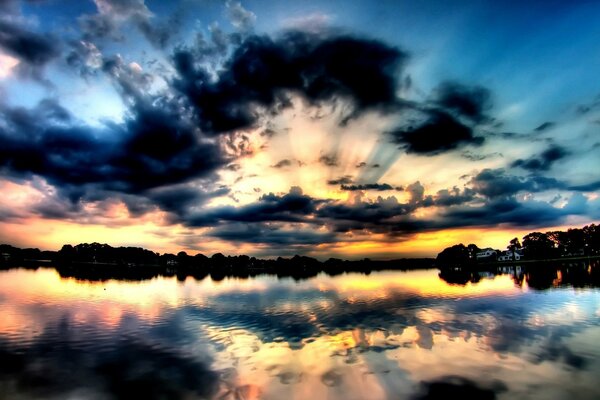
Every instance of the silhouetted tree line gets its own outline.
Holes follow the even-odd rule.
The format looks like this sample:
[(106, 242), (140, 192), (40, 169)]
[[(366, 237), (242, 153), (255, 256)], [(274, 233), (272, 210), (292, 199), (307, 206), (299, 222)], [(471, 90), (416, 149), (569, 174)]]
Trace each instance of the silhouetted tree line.
[(22, 249), (5, 244), (0, 244), (0, 262), (6, 262), (10, 260), (20, 261), (37, 260), (48, 261), (52, 260), (56, 256), (57, 252), (51, 251), (42, 251), (36, 248), (30, 248)]
[[(567, 257), (577, 257), (584, 256), (595, 257), (600, 255), (600, 226), (593, 224), (579, 228), (573, 228), (566, 231), (532, 232), (524, 236), (520, 242), (518, 238), (513, 238), (507, 246), (508, 254), (522, 254), (526, 260), (546, 260)], [(491, 261), (488, 259), (478, 259), (477, 254), (482, 251), (475, 243), (467, 246), (461, 243), (447, 248), (438, 254), (435, 265), (442, 266), (473, 266), (479, 263)], [(498, 254), (501, 250), (495, 250)]]
[(188, 275), (200, 280), (210, 275), (213, 280), (220, 280), (226, 277), (236, 277), (245, 278), (262, 274), (272, 274), (281, 277), (291, 277), (295, 279), (306, 279), (323, 272), (330, 275), (335, 275), (347, 272), (359, 272), (368, 274), (372, 271), (389, 269), (403, 270), (433, 267), (433, 259), (426, 258), (416, 259), (403, 259), (387, 261), (378, 261), (367, 259), (352, 261), (331, 258), (324, 262), (310, 257), (297, 255), (291, 258), (261, 259), (245, 255), (229, 256), (217, 253), (209, 257), (202, 254), (189, 255), (185, 252), (159, 254), (146, 249), (135, 247), (113, 247), (107, 244), (93, 243), (85, 243), (74, 246), (65, 244), (58, 252), (46, 251), (42, 252), (38, 249), (21, 249), (7, 245), (0, 245), (1, 254), (0, 263), (6, 267), (16, 266), (37, 267), (42, 263), (55, 267), (62, 276), (91, 280), (122, 279), (149, 279), (156, 276), (176, 276), (183, 281)]

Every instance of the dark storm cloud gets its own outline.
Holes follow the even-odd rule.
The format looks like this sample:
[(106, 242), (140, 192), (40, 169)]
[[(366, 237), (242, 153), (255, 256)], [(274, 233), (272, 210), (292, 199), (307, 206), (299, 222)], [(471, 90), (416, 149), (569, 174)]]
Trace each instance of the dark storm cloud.
[(199, 138), (194, 126), (182, 116), (168, 111), (167, 106), (139, 104), (132, 107), (130, 115), (123, 124), (109, 124), (100, 128), (92, 128), (77, 121), (55, 101), (45, 100), (33, 109), (3, 107), (0, 111), (0, 139), (3, 144), (0, 150), (0, 165), (3, 175), (29, 179), (34, 175), (42, 176), (73, 202), (81, 198), (97, 199), (99, 195), (142, 194), (151, 189), (185, 182), (197, 178), (209, 176), (226, 162), (217, 144)]
[(589, 182), (591, 183), (577, 185), (569, 186), (568, 189), (571, 190), (579, 191), (584, 192), (590, 192), (600, 190), (600, 181), (597, 181), (593, 182)]
[(553, 145), (537, 156), (526, 159), (517, 159), (510, 165), (513, 167), (519, 167), (533, 172), (538, 171), (548, 171), (552, 167), (555, 162), (564, 158), (570, 154), (566, 149), (557, 145)]
[(379, 233), (397, 234), (414, 232), (418, 230), (434, 229), (441, 222), (436, 220), (418, 220), (411, 214), (418, 209), (435, 206), (445, 208), (467, 204), (476, 199), (476, 193), (470, 188), (460, 189), (456, 187), (438, 191), (435, 196), (425, 195), (425, 189), (420, 182), (415, 182), (404, 189), (410, 197), (407, 203), (401, 203), (393, 196), (387, 198), (379, 197), (374, 201), (370, 202), (362, 201), (356, 201), (352, 204), (335, 202), (324, 204), (318, 208), (314, 216), (319, 218), (312, 220), (313, 224), (317, 222), (328, 226), (335, 231), (342, 232), (353, 230), (366, 230)]
[(353, 185), (343, 184), (341, 185), (340, 189), (346, 191), (364, 191), (368, 190), (381, 191), (396, 190), (400, 191), (403, 189), (400, 187), (394, 187), (386, 183), (370, 183), (366, 184), (357, 184)]
[[(321, 200), (302, 194), (301, 188), (292, 188), (288, 194), (282, 196), (270, 194), (263, 196), (255, 203), (239, 207), (221, 207), (188, 216), (183, 222), (191, 226), (215, 226), (214, 235), (226, 240), (226, 234), (232, 240), (239, 235), (239, 240), (251, 236), (252, 229), (261, 230), (268, 229), (277, 230), (277, 235), (285, 236), (286, 244), (290, 244), (292, 240), (288, 231), (266, 225), (272, 223), (302, 223), (326, 228), (331, 232), (361, 231), (387, 234), (395, 237), (415, 232), (465, 226), (490, 226), (502, 223), (527, 226), (559, 222), (567, 215), (582, 214), (588, 208), (587, 201), (581, 195), (572, 197), (566, 207), (554, 208), (548, 203), (530, 200), (520, 202), (513, 196), (520, 191), (539, 191), (563, 185), (556, 181), (544, 177), (524, 178), (509, 176), (502, 170), (484, 170), (470, 181), (472, 187), (444, 189), (433, 195), (426, 195), (424, 187), (419, 181), (407, 186), (405, 190), (409, 193), (409, 202), (401, 203), (394, 196), (386, 198), (380, 197), (373, 201), (356, 200), (352, 203)], [(413, 214), (416, 210), (434, 206), (439, 208), (438, 216), (433, 219), (416, 218)], [(255, 228), (242, 229), (240, 223), (255, 224)], [(260, 243), (268, 243), (266, 239)]]
[(491, 107), (491, 94), (489, 90), (480, 86), (468, 86), (455, 82), (444, 82), (437, 87), (434, 91), (434, 102), (441, 108), (454, 112), (459, 115), (467, 118), (475, 122), (481, 122), (490, 118), (485, 114)]
[(331, 232), (316, 232), (312, 229), (301, 228), (283, 229), (272, 224), (257, 223), (247, 224), (234, 223), (214, 228), (207, 234), (213, 237), (228, 241), (259, 244), (295, 246), (314, 245), (325, 243), (329, 243), (337, 241), (336, 235)]
[(30, 30), (11, 21), (0, 18), (0, 49), (1, 49), (20, 60), (22, 64), (18, 66), (20, 72), (39, 78), (41, 69), (48, 63), (60, 55), (60, 48), (59, 41), (50, 35), (37, 33)]
[[(402, 204), (395, 197), (379, 198), (372, 202), (355, 201), (352, 205), (329, 200), (317, 199), (303, 194), (300, 188), (294, 187), (289, 193), (282, 196), (271, 194), (260, 197), (257, 202), (238, 207), (218, 207), (186, 216), (182, 222), (191, 227), (213, 227), (211, 235), (228, 240), (242, 240), (247, 237), (251, 242), (264, 243), (271, 241), (275, 244), (292, 244), (294, 240), (293, 232), (302, 231), (296, 244), (306, 244), (321, 234), (315, 235), (297, 228), (289, 229), (281, 229), (281, 223), (300, 223), (317, 227), (327, 227), (329, 234), (321, 236), (323, 240), (330, 240), (332, 232), (346, 232), (354, 230), (366, 230), (374, 232), (399, 234), (414, 231), (428, 226), (428, 222), (415, 221), (409, 214), (418, 208), (434, 206), (438, 197), (415, 195), (409, 203)], [(272, 239), (253, 237), (252, 232), (262, 232)], [(447, 193), (446, 198), (454, 196), (465, 196), (465, 193)], [(441, 201), (451, 202), (440, 196)], [(453, 204), (457, 204), (461, 201), (456, 200)]]
[(289, 222), (303, 222), (314, 213), (318, 205), (328, 202), (325, 200), (318, 200), (303, 194), (302, 189), (298, 187), (292, 187), (288, 193), (281, 196), (271, 193), (261, 196), (257, 202), (239, 207), (231, 207), (229, 206), (212, 208), (195, 214), (186, 219), (186, 223), (190, 226), (212, 226), (217, 225), (221, 222), (268, 222), (272, 221)]
[(439, 229), (441, 222), (438, 218), (432, 219), (417, 218), (412, 214), (419, 209), (436, 205), (436, 196), (424, 196), (423, 201), (402, 203), (392, 196), (387, 198), (378, 197), (375, 201), (356, 201), (352, 203), (329, 203), (322, 206), (316, 211), (314, 223), (319, 222), (335, 232), (341, 233), (350, 232), (368, 234), (373, 233), (384, 234), (397, 241), (415, 232)]
[(561, 189), (565, 188), (565, 184), (553, 178), (538, 176), (522, 177), (508, 174), (504, 169), (484, 169), (471, 179), (470, 183), (474, 191), (489, 198), (512, 196), (521, 191), (538, 192), (553, 189)]
[(193, 125), (177, 116), (156, 108), (148, 108), (141, 106), (136, 111), (135, 118), (129, 119), (125, 126), (127, 132), (120, 148), (123, 154), (116, 153), (113, 163), (118, 169), (118, 177), (124, 172), (125, 181), (131, 184), (132, 189), (153, 187), (185, 181), (190, 178), (205, 176), (216, 168), (223, 165), (222, 155), (214, 143), (200, 141)]
[(494, 121), (487, 113), (492, 107), (490, 90), (480, 86), (470, 86), (455, 82), (444, 82), (434, 89), (428, 102), (421, 104), (416, 103), (411, 106), (421, 114), (416, 118), (408, 119), (409, 122), (388, 132), (391, 139), (407, 152), (411, 153), (431, 156), (450, 151), (466, 146), (480, 146), (485, 140), (484, 136), (477, 133), (480, 126)]
[(466, 188), (462, 191), (456, 186), (451, 189), (445, 189), (438, 191), (434, 201), (436, 206), (446, 207), (468, 203), (476, 198), (476, 194), (474, 190), (470, 188)]
[[(471, 181), (472, 187), (446, 189), (438, 191), (435, 195), (426, 195), (423, 186), (418, 182), (408, 185), (405, 190), (411, 194), (408, 203), (400, 203), (393, 196), (386, 199), (379, 197), (375, 202), (365, 202), (359, 201), (352, 204), (345, 204), (334, 202), (320, 206), (315, 214), (320, 222), (339, 232), (358, 230), (395, 235), (409, 234), (413, 232), (472, 226), (495, 226), (502, 223), (518, 226), (538, 226), (561, 223), (567, 215), (581, 215), (590, 211), (591, 203), (580, 194), (574, 194), (563, 208), (557, 208), (546, 202), (533, 200), (519, 201), (514, 196), (520, 191), (540, 191), (565, 186), (560, 182), (548, 178), (538, 177), (523, 178), (508, 176), (504, 171), (492, 170), (484, 170)], [(414, 212), (419, 209), (434, 206), (439, 207), (437, 216), (432, 219), (414, 217)], [(516, 188), (508, 188), (507, 182), (513, 183)], [(497, 184), (498, 188), (492, 189)]]
[[(466, 188), (464, 192), (454, 190), (442, 191), (435, 196), (425, 196), (421, 202), (402, 204), (390, 199), (380, 199), (374, 203), (361, 202), (350, 205), (344, 204), (329, 204), (320, 208), (317, 213), (325, 225), (335, 232), (349, 232), (349, 231), (384, 234), (398, 239), (416, 232), (434, 231), (447, 228), (496, 226), (500, 224), (523, 227), (538, 227), (562, 223), (568, 215), (582, 215), (589, 211), (590, 204), (582, 195), (574, 195), (563, 208), (555, 207), (546, 202), (533, 200), (519, 201), (514, 197), (487, 199), (478, 198), (472, 190)], [(439, 206), (437, 216), (431, 218), (415, 218), (414, 212), (422, 207)]]
[[(422, 184), (416, 182), (405, 187), (410, 197), (407, 203), (400, 203), (394, 196), (368, 201), (357, 199), (350, 203), (315, 198), (302, 194), (301, 188), (292, 188), (289, 193), (281, 196), (272, 194), (262, 196), (257, 202), (238, 207), (219, 207), (188, 215), (180, 221), (191, 227), (213, 227), (211, 235), (226, 240), (242, 241), (246, 239), (254, 243), (294, 244), (293, 231), (288, 224), (301, 223), (303, 228), (310, 226), (327, 229), (328, 233), (337, 234), (347, 232), (385, 234), (398, 240), (415, 232), (470, 226), (494, 226), (501, 224), (532, 227), (560, 223), (569, 215), (582, 215), (590, 211), (590, 207), (597, 207), (580, 194), (573, 195), (563, 207), (554, 207), (545, 201), (519, 200), (514, 196), (520, 191), (541, 191), (558, 186), (563, 187), (562, 183), (544, 177), (526, 178), (509, 176), (502, 170), (484, 170), (471, 181), (471, 187), (444, 189), (433, 195), (427, 195)], [(432, 218), (415, 217), (415, 211), (428, 207), (437, 207), (436, 216)], [(307, 244), (317, 236), (301, 234), (298, 238), (297, 245)], [(515, 183), (516, 189), (506, 189), (506, 182)], [(262, 232), (266, 238), (253, 238), (253, 232), (257, 234)], [(500, 187), (494, 190), (489, 187), (496, 184)]]
[(150, 199), (152, 203), (158, 205), (163, 210), (172, 212), (178, 216), (183, 216), (187, 214), (191, 207), (196, 207), (201, 206), (210, 198), (222, 196), (228, 194), (230, 190), (227, 188), (220, 188), (214, 191), (210, 192), (205, 191), (200, 188), (191, 186), (180, 186), (178, 187), (168, 187), (155, 189), (147, 192), (146, 197)]
[(333, 203), (324, 205), (317, 210), (316, 216), (333, 224), (337, 222), (348, 221), (362, 223), (377, 224), (394, 217), (409, 214), (414, 208), (412, 205), (399, 203), (395, 197), (390, 197), (386, 199), (380, 197), (374, 202), (359, 202), (352, 204)]
[(574, 196), (566, 206), (562, 208), (554, 207), (547, 202), (530, 200), (524, 201), (519, 201), (513, 197), (503, 198), (494, 198), (480, 206), (469, 206), (447, 209), (440, 217), (439, 221), (435, 222), (436, 228), (444, 228), (465, 226), (495, 226), (499, 224), (507, 224), (522, 227), (531, 227), (546, 226), (561, 223), (567, 215), (580, 215), (586, 212), (586, 201), (578, 196)]
[(185, 95), (196, 110), (201, 128), (207, 132), (218, 133), (253, 128), (258, 124), (261, 109), (276, 113), (290, 105), (289, 94), (299, 95), (312, 105), (317, 105), (340, 98), (351, 101), (353, 109), (348, 118), (371, 109), (397, 106), (396, 90), (401, 67), (406, 59), (405, 52), (378, 41), (350, 36), (330, 36), (291, 32), (274, 38), (254, 35), (248, 37), (236, 48), (220, 70), (217, 79), (213, 79), (208, 71), (198, 65), (199, 58), (192, 49), (178, 49), (173, 56), (174, 65), (179, 76), (174, 82), (174, 86)]
[(426, 121), (420, 125), (397, 129), (388, 133), (394, 142), (400, 145), (406, 152), (411, 153), (427, 155), (436, 155), (466, 145), (473, 145), (477, 146), (483, 144), (484, 138), (479, 136), (475, 136), (472, 128), (462, 123), (451, 115), (445, 112), (432, 111)]
[[(56, 196), (48, 196), (36, 204), (31, 209), (32, 213), (43, 218), (68, 220), (74, 217), (81, 216), (83, 208), (81, 203), (75, 199), (72, 203), (69, 199), (75, 194), (68, 189), (58, 189), (61, 193)], [(94, 217), (89, 212), (86, 216), (87, 218)], [(100, 211), (106, 211), (106, 207), (100, 207)], [(146, 206), (145, 212), (149, 211)]]
[(348, 185), (353, 183), (353, 179), (350, 175), (346, 175), (335, 179), (329, 180), (327, 182), (328, 185)]
[(339, 163), (338, 159), (336, 155), (324, 155), (319, 158), (319, 162), (324, 165), (330, 167), (334, 167), (339, 165)]

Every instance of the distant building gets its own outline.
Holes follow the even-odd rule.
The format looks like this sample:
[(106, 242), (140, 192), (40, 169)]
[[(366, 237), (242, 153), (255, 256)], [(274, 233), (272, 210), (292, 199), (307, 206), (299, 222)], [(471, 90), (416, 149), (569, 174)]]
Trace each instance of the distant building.
[(582, 247), (581, 249), (572, 251), (573, 252), (567, 252), (567, 253), (562, 255), (562, 257), (569, 257), (580, 256), (584, 256), (585, 254), (584, 250)]
[(498, 261), (510, 261), (514, 260), (518, 261), (524, 258), (524, 257), (523, 253), (518, 250), (514, 252), (514, 256), (512, 251), (503, 251), (499, 257), (498, 256)]
[(481, 251), (476, 253), (476, 257), (477, 259), (481, 259), (493, 257), (496, 257), (497, 253), (497, 251), (491, 248), (485, 248), (487, 249), (482, 249)]

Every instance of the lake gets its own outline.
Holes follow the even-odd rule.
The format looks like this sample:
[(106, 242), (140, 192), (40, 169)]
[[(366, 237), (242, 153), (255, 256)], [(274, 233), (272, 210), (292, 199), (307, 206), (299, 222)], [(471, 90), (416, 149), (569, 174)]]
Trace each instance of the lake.
[(125, 398), (282, 399), (422, 399), (465, 397), (483, 399), (600, 399), (600, 292), (598, 288), (599, 265), (590, 263), (557, 268), (547, 267), (543, 272), (509, 268), (506, 274), (448, 272), (440, 276), (439, 270), (385, 271), (363, 274), (320, 275), (303, 281), (264, 275), (248, 279), (226, 278), (221, 280), (165, 277), (136, 281), (111, 280), (91, 281), (63, 278), (52, 268), (0, 270), (0, 398), (99, 399)]

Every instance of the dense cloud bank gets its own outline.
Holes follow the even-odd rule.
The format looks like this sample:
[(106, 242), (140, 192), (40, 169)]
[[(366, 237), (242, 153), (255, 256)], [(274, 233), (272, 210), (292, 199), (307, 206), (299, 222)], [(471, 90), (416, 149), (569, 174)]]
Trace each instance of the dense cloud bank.
[(203, 130), (213, 134), (255, 127), (261, 117), (260, 108), (276, 113), (291, 105), (289, 95), (294, 94), (300, 96), (312, 105), (319, 105), (340, 98), (351, 100), (353, 109), (348, 117), (357, 116), (366, 110), (397, 106), (399, 100), (395, 94), (401, 74), (401, 68), (407, 56), (403, 51), (378, 41), (352, 36), (325, 36), (293, 31), (276, 38), (256, 35), (250, 36), (234, 49), (232, 56), (226, 61), (214, 82), (206, 69), (198, 66), (199, 58), (193, 49), (179, 50), (174, 55), (174, 64), (179, 76), (173, 85), (185, 95), (197, 111), (199, 123)]
[[(168, 222), (194, 228), (209, 228), (204, 234), (226, 241), (307, 246), (338, 241), (342, 233), (355, 233), (357, 237), (381, 232), (394, 240), (417, 231), (469, 226), (536, 226), (561, 223), (569, 216), (600, 217), (598, 202), (580, 193), (598, 191), (598, 181), (574, 183), (553, 178), (550, 172), (574, 154), (570, 148), (551, 141), (541, 153), (508, 161), (505, 167), (474, 171), (462, 187), (449, 187), (430, 195), (420, 182), (377, 182), (387, 169), (374, 159), (356, 164), (362, 178), (345, 175), (323, 181), (352, 196), (345, 202), (304, 194), (300, 188), (292, 188), (289, 193), (269, 193), (246, 205), (205, 207), (210, 200), (231, 194), (231, 188), (222, 184), (221, 173), (240, 169), (238, 159), (252, 154), (247, 132), (261, 128), (267, 140), (277, 134), (268, 122), (299, 102), (310, 109), (334, 109), (341, 129), (370, 113), (394, 120), (392, 129), (380, 132), (382, 146), (392, 146), (398, 154), (432, 157), (459, 151), (474, 162), (489, 156), (473, 153), (496, 137), (513, 138), (518, 136), (497, 132), (502, 123), (494, 115), (493, 92), (479, 85), (447, 80), (418, 96), (404, 95), (414, 84), (406, 69), (411, 59), (409, 51), (374, 38), (333, 28), (314, 31), (292, 30), (263, 35), (254, 31), (255, 15), (234, 1), (226, 4), (227, 15), (235, 30), (229, 33), (212, 24), (209, 37), (199, 35), (193, 44), (178, 42), (178, 13), (161, 20), (141, 1), (96, 0), (97, 13), (80, 15), (78, 35), (63, 38), (37, 31), (34, 25), (23, 21), (16, 2), (1, 2), (5, 14), (0, 20), (0, 50), (17, 59), (19, 76), (49, 83), (44, 72), (52, 65), (64, 67), (83, 79), (103, 79), (114, 86), (127, 110), (122, 121), (90, 125), (71, 113), (53, 96), (30, 108), (0, 103), (0, 170), (3, 178), (21, 183), (40, 179), (53, 189), (30, 212), (48, 218), (78, 220), (87, 215), (85, 204), (98, 203), (101, 210), (115, 203), (125, 204), (131, 216), (140, 216), (152, 211), (165, 211)], [(151, 72), (117, 54), (108, 54), (103, 43), (125, 41), (124, 32), (131, 25), (155, 47), (163, 50), (170, 65)], [(535, 200), (527, 194), (568, 192), (572, 192), (556, 202)], [(318, 161), (323, 168), (340, 168), (338, 154), (322, 154)], [(300, 160), (284, 158), (270, 166), (278, 171), (304, 165)], [(401, 192), (406, 199), (394, 196), (363, 199), (363, 192)], [(536, 136), (556, 128), (556, 123), (546, 121), (534, 130)], [(416, 217), (417, 211), (428, 209), (424, 216)], [(2, 211), (3, 219), (16, 217)]]

